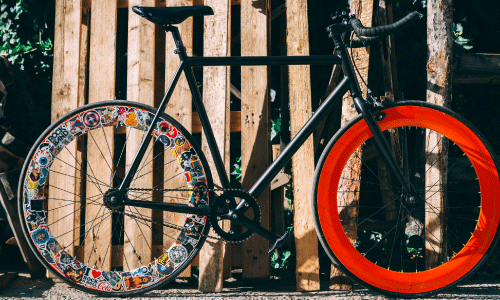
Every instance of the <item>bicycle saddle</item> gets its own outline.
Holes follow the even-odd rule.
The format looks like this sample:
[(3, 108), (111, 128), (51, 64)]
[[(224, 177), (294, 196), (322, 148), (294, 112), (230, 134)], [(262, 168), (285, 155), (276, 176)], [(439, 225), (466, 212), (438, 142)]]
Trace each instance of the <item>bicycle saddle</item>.
[(214, 13), (212, 8), (208, 6), (195, 6), (173, 7), (147, 7), (133, 6), (132, 10), (139, 15), (154, 23), (162, 25), (168, 25), (179, 24), (188, 18), (188, 17), (202, 15), (213, 15)]

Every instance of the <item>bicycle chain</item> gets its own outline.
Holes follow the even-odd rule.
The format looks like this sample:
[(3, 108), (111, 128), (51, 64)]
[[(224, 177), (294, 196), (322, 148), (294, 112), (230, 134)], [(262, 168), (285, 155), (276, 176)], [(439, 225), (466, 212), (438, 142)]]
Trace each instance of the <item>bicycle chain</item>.
[[(130, 215), (124, 212), (122, 212), (112, 209), (112, 210), (126, 215), (133, 218), (137, 218), (145, 221), (149, 221), (158, 225), (178, 230), (182, 232), (187, 231), (183, 227), (171, 225), (166, 224), (157, 222), (152, 220), (148, 220), (143, 218)], [(159, 189), (137, 188), (130, 188), (126, 190), (133, 191), (160, 191), (164, 192), (175, 191), (196, 191), (196, 189)], [(246, 191), (241, 189), (227, 188), (216, 188), (210, 189), (203, 189), (204, 191), (213, 192), (222, 192), (222, 194), (229, 192), (238, 192), (249, 193)], [(235, 243), (236, 241), (232, 241), (219, 236), (220, 237), (216, 237), (206, 234), (200, 233), (200, 236), (216, 240)], [(244, 241), (250, 239), (251, 235), (241, 241), (237, 241), (237, 243), (240, 243)], [(260, 205), (258, 208), (260, 212)], [(220, 234), (216, 232), (218, 235)], [(214, 200), (215, 202), (215, 197)], [(212, 228), (213, 230), (213, 225)]]

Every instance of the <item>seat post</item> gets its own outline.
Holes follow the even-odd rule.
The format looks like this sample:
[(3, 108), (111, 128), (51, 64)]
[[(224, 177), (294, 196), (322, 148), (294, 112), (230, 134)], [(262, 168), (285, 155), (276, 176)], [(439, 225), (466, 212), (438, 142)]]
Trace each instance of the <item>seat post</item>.
[(180, 34), (179, 29), (175, 26), (167, 25), (162, 26), (162, 28), (167, 32), (171, 32), (176, 46), (177, 47), (174, 51), (174, 53), (179, 55), (180, 61), (183, 62), (187, 59), (187, 54), (186, 49), (183, 44)]

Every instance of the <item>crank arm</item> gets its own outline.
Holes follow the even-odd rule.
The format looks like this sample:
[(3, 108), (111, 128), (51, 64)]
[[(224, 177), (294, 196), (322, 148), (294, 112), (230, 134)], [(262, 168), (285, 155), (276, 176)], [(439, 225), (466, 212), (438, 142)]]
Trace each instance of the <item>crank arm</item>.
[(274, 233), (268, 230), (239, 212), (233, 212), (231, 215), (231, 220), (240, 225), (267, 239), (271, 242), (273, 246), (269, 249), (268, 254), (278, 247), (280, 247), (285, 240), (289, 233), (288, 231), (282, 236), (277, 235)]

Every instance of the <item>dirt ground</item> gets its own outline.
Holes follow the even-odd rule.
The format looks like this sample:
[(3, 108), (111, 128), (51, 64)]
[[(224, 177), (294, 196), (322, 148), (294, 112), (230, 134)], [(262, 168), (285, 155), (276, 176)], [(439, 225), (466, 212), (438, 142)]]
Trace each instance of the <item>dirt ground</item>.
[[(229, 299), (233, 300), (246, 299), (351, 299), (389, 299), (378, 294), (373, 293), (362, 287), (355, 285), (353, 292), (337, 292), (326, 290), (314, 292), (296, 292), (293, 284), (276, 281), (271, 281), (265, 284), (250, 284), (241, 280), (231, 279), (224, 282), (224, 291), (220, 293), (200, 293), (192, 282), (182, 281), (171, 283), (164, 288), (147, 293), (136, 299), (181, 299), (185, 300), (196, 299)], [(70, 287), (63, 283), (53, 283), (51, 279), (31, 280), (28, 274), (21, 273), (19, 277), (10, 283), (7, 288), (0, 293), (0, 299), (77, 299), (81, 300), (92, 299), (113, 299), (93, 296)], [(431, 297), (430, 299), (500, 299), (500, 280), (482, 279), (476, 279), (442, 294)]]

